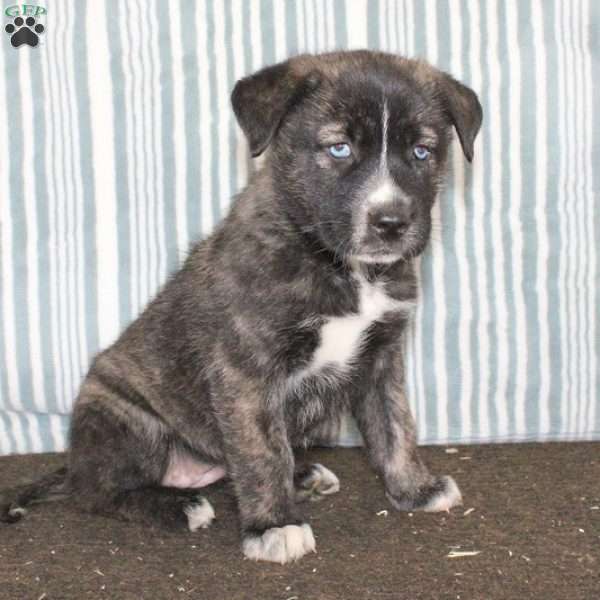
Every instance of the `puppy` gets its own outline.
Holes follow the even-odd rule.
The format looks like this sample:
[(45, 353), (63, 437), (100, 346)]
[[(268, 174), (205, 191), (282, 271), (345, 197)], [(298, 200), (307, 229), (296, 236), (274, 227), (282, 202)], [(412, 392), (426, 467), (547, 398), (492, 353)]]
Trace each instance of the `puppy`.
[(382, 477), (390, 503), (399, 510), (446, 511), (462, 501), (453, 478), (432, 476), (418, 455), (414, 422), (404, 393), (403, 336), (416, 300), (416, 280), (412, 259), (425, 249), (431, 229), (431, 210), (444, 173), (452, 126), (457, 132), (465, 155), (470, 162), (483, 111), (474, 92), (426, 63), (377, 52), (355, 51), (298, 56), (238, 81), (232, 93), (233, 108), (254, 157), (265, 154), (264, 164), (235, 200), (229, 214), (211, 236), (194, 246), (183, 266), (113, 345), (95, 357), (74, 405), (67, 467), (29, 486), (14, 489), (0, 512), (4, 521), (18, 521), (29, 502), (68, 496), (81, 508), (139, 522), (196, 529), (207, 527), (214, 517), (213, 507), (196, 491), (221, 478), (229, 477), (238, 500), (243, 552), (248, 558), (286, 563), (315, 550), (315, 540), (297, 505), (300, 499), (331, 494), (340, 489), (336, 476), (321, 465), (295, 465), (294, 450), (316, 444), (349, 413), (355, 417), (372, 465)]

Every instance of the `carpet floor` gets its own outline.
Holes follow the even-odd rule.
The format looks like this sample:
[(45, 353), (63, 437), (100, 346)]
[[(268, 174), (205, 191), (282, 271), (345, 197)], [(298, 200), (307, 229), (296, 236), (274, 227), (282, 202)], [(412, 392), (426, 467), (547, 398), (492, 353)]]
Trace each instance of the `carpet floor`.
[[(306, 503), (305, 512), (317, 539), (317, 552), (285, 567), (242, 559), (234, 499), (227, 485), (220, 482), (206, 492), (218, 515), (211, 528), (194, 533), (173, 533), (77, 512), (66, 501), (32, 507), (25, 519), (13, 525), (0, 524), (0, 598), (14, 600), (103, 599), (312, 600), (380, 599), (549, 600), (600, 599), (600, 443), (550, 443), (483, 446), (458, 446), (452, 454), (442, 447), (425, 447), (421, 453), (433, 472), (454, 475), (462, 490), (466, 505), (443, 514), (397, 513), (387, 503), (380, 481), (373, 475), (360, 449), (315, 450), (308, 453), (311, 460), (322, 462), (340, 476), (341, 492), (316, 503)], [(61, 454), (0, 457), (0, 490), (58, 467), (65, 459)]]

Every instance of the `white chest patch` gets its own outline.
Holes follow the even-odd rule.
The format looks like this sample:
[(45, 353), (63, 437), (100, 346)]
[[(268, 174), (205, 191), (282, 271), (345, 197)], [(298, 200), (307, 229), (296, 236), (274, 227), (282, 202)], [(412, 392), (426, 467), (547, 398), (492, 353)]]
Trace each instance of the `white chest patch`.
[(295, 384), (309, 376), (314, 375), (326, 367), (332, 367), (342, 372), (348, 368), (358, 353), (365, 338), (365, 332), (373, 323), (381, 319), (385, 313), (392, 311), (411, 311), (416, 304), (411, 301), (401, 301), (395, 300), (387, 295), (379, 284), (371, 284), (361, 278), (359, 292), (359, 312), (350, 314), (340, 317), (330, 317), (320, 328), (320, 341), (309, 364), (294, 375)]

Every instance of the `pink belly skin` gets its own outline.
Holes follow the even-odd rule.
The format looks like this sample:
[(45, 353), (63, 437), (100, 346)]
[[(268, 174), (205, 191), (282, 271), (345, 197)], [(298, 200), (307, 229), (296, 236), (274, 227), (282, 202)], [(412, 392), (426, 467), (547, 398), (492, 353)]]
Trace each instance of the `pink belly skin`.
[(201, 488), (209, 485), (225, 477), (226, 473), (225, 469), (221, 466), (197, 461), (187, 454), (174, 452), (170, 454), (169, 464), (162, 480), (161, 485), (168, 487), (183, 488)]

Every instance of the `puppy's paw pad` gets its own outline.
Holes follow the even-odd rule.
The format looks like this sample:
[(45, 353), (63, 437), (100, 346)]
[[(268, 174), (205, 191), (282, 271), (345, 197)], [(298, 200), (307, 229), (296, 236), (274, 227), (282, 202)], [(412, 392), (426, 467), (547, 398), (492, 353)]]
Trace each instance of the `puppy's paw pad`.
[(245, 556), (253, 560), (263, 560), (283, 564), (297, 560), (308, 553), (316, 551), (316, 545), (311, 527), (307, 524), (300, 525), (288, 525), (283, 527), (267, 529), (261, 536), (248, 536), (243, 541), (242, 548)]
[(435, 512), (448, 511), (454, 507), (462, 504), (462, 495), (456, 483), (452, 477), (445, 476), (439, 478), (437, 487), (439, 488), (429, 499), (423, 507), (424, 512)]
[(309, 466), (306, 471), (299, 474), (296, 478), (297, 495), (299, 499), (304, 499), (309, 498), (313, 501), (320, 500), (322, 497), (336, 493), (340, 490), (340, 483), (338, 477), (330, 470), (318, 463)]
[(209, 527), (215, 517), (215, 513), (211, 504), (204, 497), (199, 497), (197, 502), (187, 505), (184, 510), (188, 520), (188, 527), (190, 531), (194, 532), (201, 528), (205, 528)]

